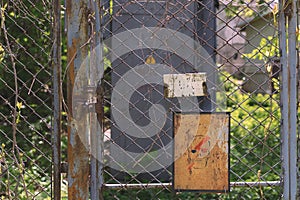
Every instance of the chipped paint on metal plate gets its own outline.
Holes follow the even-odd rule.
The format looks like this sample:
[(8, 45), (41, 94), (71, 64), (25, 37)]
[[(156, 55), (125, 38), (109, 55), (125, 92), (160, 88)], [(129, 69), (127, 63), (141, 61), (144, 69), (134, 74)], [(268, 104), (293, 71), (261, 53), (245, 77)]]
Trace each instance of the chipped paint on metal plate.
[(169, 98), (180, 97), (201, 96), (205, 96), (207, 92), (206, 91), (206, 73), (187, 73), (185, 74), (166, 74), (163, 76), (165, 89), (164, 87), (164, 89), (165, 97)]

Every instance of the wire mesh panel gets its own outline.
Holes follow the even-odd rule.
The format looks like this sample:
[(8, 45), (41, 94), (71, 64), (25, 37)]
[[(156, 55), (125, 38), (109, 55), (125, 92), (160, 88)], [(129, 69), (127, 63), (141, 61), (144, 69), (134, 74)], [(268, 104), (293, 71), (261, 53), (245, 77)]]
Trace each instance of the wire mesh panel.
[(0, 199), (51, 199), (52, 161), (51, 139), (52, 123), (52, 83), (51, 60), (50, 54), (52, 46), (51, 25), (52, 21), (51, 16), (51, 1), (36, 1), (26, 0), (24, 1), (1, 1), (1, 12), (0, 19), (1, 23), (0, 38), (0, 68), (1, 72), (0, 79), (0, 141), (1, 145), (0, 154)]
[[(173, 198), (184, 199), (236, 199), (277, 199), (282, 196), (281, 177), (281, 146), (280, 123), (280, 68), (278, 40), (278, 26), (277, 1), (172, 1), (117, 1), (103, 1), (102, 26), (102, 37), (104, 44), (104, 75), (102, 80), (104, 113), (103, 122), (105, 149), (104, 185), (107, 189), (103, 194), (105, 199), (169, 199)], [(173, 191), (170, 184), (173, 174), (172, 168), (173, 154), (171, 146), (173, 138), (173, 112), (190, 112), (231, 111), (230, 152), (230, 179), (232, 188), (230, 194), (205, 194)], [(205, 95), (200, 97), (188, 97), (166, 98), (163, 78), (164, 74), (181, 74), (206, 72)]]
[[(220, 53), (220, 68), (228, 71), (230, 74), (225, 74), (225, 81), (228, 100), (227, 105), (232, 111), (232, 128), (231, 153), (232, 157), (231, 164), (231, 177), (232, 181), (253, 181), (258, 183), (265, 181), (280, 181), (281, 169), (280, 148), (281, 142), (280, 131), (279, 74), (279, 54), (277, 34), (278, 34), (276, 21), (277, 17), (276, 2), (272, 2), (259, 4), (248, 2), (250, 3), (244, 6), (225, 4), (222, 9), (233, 14), (238, 13), (238, 16), (234, 16), (228, 21), (220, 21), (220, 34), (225, 34), (220, 36), (219, 51), (226, 52), (225, 56)], [(281, 187), (264, 187), (260, 186), (255, 188), (241, 189), (245, 194), (238, 194), (241, 196), (268, 199), (272, 197), (277, 198), (281, 196)], [(231, 32), (230, 41), (224, 39), (228, 31)], [(225, 28), (223, 32), (221, 28)]]
[[(141, 152), (144, 153), (154, 151), (163, 147), (170, 143), (172, 138), (172, 114), (177, 108), (185, 111), (196, 111), (200, 109), (204, 111), (211, 111), (210, 99), (206, 97), (202, 97), (193, 102), (192, 98), (170, 99), (164, 98), (164, 87), (162, 83), (162, 75), (170, 73), (206, 72), (210, 73), (208, 79), (213, 78), (212, 83), (214, 80), (214, 75), (212, 66), (194, 66), (195, 59), (193, 46), (187, 48), (192, 64), (190, 64), (180, 57), (176, 55), (176, 48), (169, 51), (161, 44), (156, 45), (158, 38), (152, 38), (149, 42), (154, 45), (151, 49), (146, 45), (139, 45), (136, 50), (126, 46), (130, 54), (126, 54), (112, 62), (111, 81), (113, 89), (111, 102), (112, 124), (111, 132), (112, 140), (129, 151), (137, 153)], [(197, 25), (193, 17), (194, 10), (197, 8), (197, 4), (193, 3), (187, 4), (185, 10), (181, 10), (176, 6), (185, 5), (182, 3), (177, 3), (171, 7), (167, 7), (167, 2), (135, 3), (128, 4), (128, 8), (120, 10), (120, 5), (126, 2), (116, 2), (115, 12), (120, 12), (120, 17), (116, 18), (112, 22), (112, 33), (114, 34), (123, 31), (132, 30), (139, 34), (143, 34), (143, 30), (139, 29), (141, 23), (146, 27), (154, 27), (161, 23), (161, 18), (167, 13), (174, 12), (178, 12), (178, 17), (165, 22), (163, 31), (168, 31), (170, 27), (176, 28), (177, 34), (183, 33), (192, 37), (198, 37), (194, 27)], [(160, 180), (169, 180), (169, 170), (164, 169), (165, 172), (155, 170), (154, 177), (150, 177), (153, 181)], [(175, 43), (178, 37), (179, 42), (176, 45), (180, 48), (184, 48), (185, 41), (180, 41), (180, 36), (173, 35)], [(160, 30), (151, 29), (150, 34), (160, 35), (168, 37), (167, 33), (160, 33)], [(153, 19), (152, 14), (140, 14), (152, 9), (156, 11), (157, 19)], [(111, 45), (113, 58), (115, 52), (113, 48), (118, 48), (118, 41), (112, 41)], [(160, 154), (162, 160), (166, 160), (171, 158), (171, 152), (164, 156)], [(114, 157), (121, 152), (112, 150), (110, 155)], [(181, 101), (186, 101), (186, 108), (181, 108)], [(128, 103), (129, 106), (128, 115), (124, 112)], [(123, 44), (127, 42), (133, 42), (130, 38), (126, 38)], [(187, 20), (185, 27), (181, 27), (183, 20)], [(142, 36), (141, 40), (147, 41), (147, 36)], [(127, 87), (128, 94), (121, 92)], [(130, 117), (136, 125), (127, 125), (131, 123)], [(140, 23), (136, 23), (139, 18), (144, 20)], [(167, 43), (172, 38), (165, 38)], [(144, 130), (138, 131), (139, 127), (144, 128)], [(133, 14), (138, 19), (132, 18)], [(124, 154), (123, 159), (128, 159)], [(140, 133), (142, 137), (135, 135)], [(124, 117), (118, 116), (124, 114)]]
[[(279, 18), (277, 0), (258, 1), (248, 0), (186, 0), (144, 1), (138, 0), (126, 1), (122, 0), (82, 1), (66, 1), (68, 41), (68, 63), (65, 67), (68, 75), (68, 102), (70, 114), (69, 141), (69, 155), (69, 199), (75, 199), (72, 195), (95, 199), (100, 195), (108, 199), (280, 199), (283, 193), (283, 182), (291, 184), (287, 179), (294, 175), (281, 169), (287, 169), (283, 161), (295, 161), (284, 157), (292, 155), (282, 146), (292, 143), (280, 126), (283, 120), (281, 109), (295, 101), (280, 102), (280, 94), (288, 89), (279, 87), (289, 76), (287, 69), (280, 69), (285, 64), (295, 64), (296, 59), (286, 54), (292, 52), (294, 45), (290, 39), (284, 48), (289, 49), (286, 53), (279, 50), (279, 34), (286, 43), (285, 32), (280, 34), (278, 23), (283, 31), (288, 23), (288, 34), (297, 28), (292, 26), (295, 20), (290, 18), (292, 6), (283, 3), (284, 16)], [(51, 180), (60, 181), (60, 156), (52, 161), (52, 150), (60, 148), (60, 135), (51, 140), (53, 130), (60, 132), (60, 108), (53, 116), (52, 105), (60, 106), (60, 100), (51, 98), (60, 96), (60, 80), (54, 85), (52, 79), (60, 69), (58, 65), (52, 73), (51, 61), (60, 62), (55, 56), (60, 57), (60, 38), (54, 38), (52, 23), (59, 19), (61, 15), (53, 17), (51, 0), (1, 1), (0, 18), (0, 167), (0, 199), (51, 199), (53, 184), (56, 192), (61, 186)], [(210, 158), (210, 147), (219, 144), (204, 133), (198, 141), (194, 152), (185, 151), (175, 155), (178, 149), (174, 143), (174, 113), (218, 113), (231, 112), (230, 127), (229, 155), (230, 188), (219, 191), (227, 194), (206, 194), (199, 192), (201, 188), (185, 186), (178, 188), (193, 188), (194, 192), (173, 190), (174, 160), (184, 153)], [(200, 124), (208, 130), (214, 130), (210, 123), (188, 121), (186, 131), (197, 130)], [(213, 156), (216, 160), (221, 158), (217, 151)], [(191, 173), (194, 165), (189, 165), (187, 173)], [(56, 0), (56, 11), (60, 14), (59, 4)], [(102, 126), (102, 133), (94, 124)], [(86, 194), (73, 194), (75, 190)], [(193, 138), (188, 138), (183, 142), (188, 143)], [(190, 157), (182, 163), (190, 163)], [(49, 55), (54, 48), (55, 55)], [(56, 171), (52, 174), (54, 163)], [(54, 37), (60, 37), (56, 31)], [(197, 82), (195, 77), (202, 77)]]

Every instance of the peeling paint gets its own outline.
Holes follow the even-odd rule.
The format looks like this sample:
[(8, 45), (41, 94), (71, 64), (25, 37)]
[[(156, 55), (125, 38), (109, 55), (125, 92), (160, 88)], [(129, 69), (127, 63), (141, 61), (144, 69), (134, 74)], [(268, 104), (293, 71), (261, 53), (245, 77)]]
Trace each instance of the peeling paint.
[(205, 96), (207, 93), (205, 86), (206, 86), (206, 73), (188, 73), (184, 74), (166, 74), (163, 76), (164, 82), (164, 93), (165, 97), (171, 98), (178, 97), (202, 96)]
[[(228, 141), (229, 129), (229, 117), (228, 113), (202, 113), (198, 114), (188, 113), (183, 114), (181, 113), (176, 113), (174, 117), (174, 156), (177, 158), (174, 163), (174, 177), (173, 181), (175, 190), (190, 190), (213, 191), (224, 192), (229, 190), (229, 145)], [(185, 152), (182, 154), (177, 156), (178, 152)], [(194, 123), (198, 125), (191, 126), (191, 123)], [(191, 132), (191, 127), (195, 127), (193, 129)], [(192, 139), (186, 139), (192, 137)]]
[(83, 61), (88, 54), (88, 46), (84, 44), (89, 40), (88, 33), (88, 2), (81, 0), (66, 0), (67, 25), (68, 31), (67, 35), (68, 47), (68, 84), (67, 82), (68, 92), (69, 123), (68, 132), (68, 195), (68, 199), (77, 200), (89, 199), (89, 153), (84, 144), (85, 137), (80, 137), (80, 133), (84, 132), (85, 124), (78, 124), (73, 119), (73, 113), (78, 111), (72, 110), (72, 93), (75, 81), (77, 71), (78, 71)]

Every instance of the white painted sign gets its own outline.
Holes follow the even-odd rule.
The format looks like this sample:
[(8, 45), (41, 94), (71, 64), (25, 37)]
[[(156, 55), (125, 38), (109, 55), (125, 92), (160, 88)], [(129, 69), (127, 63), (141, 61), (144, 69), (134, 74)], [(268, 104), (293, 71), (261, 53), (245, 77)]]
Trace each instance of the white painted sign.
[(164, 80), (164, 84), (165, 88), (164, 89), (165, 97), (169, 98), (180, 97), (199, 96), (203, 96), (207, 95), (206, 77), (206, 73), (187, 73), (185, 74), (164, 74), (163, 78)]

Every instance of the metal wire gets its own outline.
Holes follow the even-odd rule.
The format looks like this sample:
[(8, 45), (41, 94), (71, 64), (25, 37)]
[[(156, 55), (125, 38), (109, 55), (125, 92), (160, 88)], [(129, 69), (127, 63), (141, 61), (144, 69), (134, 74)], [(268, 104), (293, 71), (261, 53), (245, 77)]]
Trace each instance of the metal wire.
[[(234, 4), (234, 1), (220, 1), (218, 5), (209, 3), (205, 1), (198, 2), (194, 9), (192, 0), (189, 4), (170, 1), (156, 3), (131, 1), (131, 2), (114, 1), (113, 6), (106, 4), (106, 9), (111, 10), (110, 17), (105, 16), (107, 20), (103, 22), (103, 37), (104, 41), (118, 33), (129, 31), (139, 27), (170, 27), (174, 30), (183, 32), (198, 40), (216, 63), (215, 67), (211, 66), (212, 70), (208, 72), (209, 90), (211, 94), (217, 96), (210, 99), (214, 109), (218, 110), (223, 102), (218, 98), (218, 94), (225, 97), (226, 109), (232, 111), (231, 128), (231, 157), (230, 166), (232, 193), (240, 194), (243, 190), (245, 196), (266, 199), (271, 197), (278, 198), (282, 195), (281, 182), (281, 161), (280, 117), (278, 66), (270, 61), (279, 55), (279, 48), (276, 40), (278, 32), (276, 8), (276, 1), (271, 1), (258, 5), (253, 2), (246, 2), (242, 5)], [(134, 68), (152, 59), (152, 64), (163, 63), (178, 70), (183, 69), (184, 73), (189, 72), (187, 58), (173, 58), (179, 49), (169, 49), (172, 53), (154, 50), (148, 45), (147, 41), (141, 41), (140, 49), (133, 48), (127, 39), (108, 45), (108, 50), (112, 56), (106, 58), (111, 61), (108, 65), (104, 75), (104, 83), (105, 95), (104, 105), (107, 110), (104, 117), (104, 129), (107, 146), (105, 150), (107, 159), (126, 170), (112, 151), (110, 145), (117, 144), (123, 149), (125, 157), (127, 151), (137, 151), (143, 153), (147, 153), (156, 148), (162, 148), (163, 142), (159, 140), (172, 129), (163, 130), (158, 137), (150, 138), (148, 144), (140, 143), (138, 139), (127, 136), (134, 125), (130, 125), (125, 128), (120, 127), (113, 114), (119, 113), (124, 118), (132, 118), (138, 126), (146, 126), (147, 122), (153, 120), (149, 115), (147, 109), (159, 102), (163, 101), (163, 91), (156, 85), (146, 81), (143, 87), (127, 78), (127, 73), (137, 73)], [(109, 169), (104, 169), (105, 185), (125, 190), (130, 193), (127, 189), (136, 186), (149, 185), (153, 182), (169, 185), (168, 181), (171, 177), (165, 174), (172, 173), (168, 167), (162, 167), (161, 172), (147, 172), (143, 175), (135, 175)], [(129, 95), (124, 90), (111, 97), (119, 81), (135, 89), (135, 92)], [(125, 104), (129, 101), (130, 115), (125, 115), (123, 108), (119, 108), (119, 102), (114, 103), (114, 97)], [(119, 57), (117, 49), (123, 46), (129, 52)], [(149, 164), (160, 165), (154, 158), (149, 158)], [(152, 191), (162, 195), (166, 192), (163, 186), (159, 191)], [(136, 165), (142, 159), (133, 158), (132, 164)], [(220, 81), (215, 81), (212, 74), (220, 73), (218, 77)], [(273, 193), (267, 195), (268, 187), (273, 187)], [(158, 28), (151, 30), (154, 35), (159, 34)], [(244, 189), (239, 189), (235, 186), (249, 186)], [(147, 129), (141, 128), (142, 132), (147, 135)], [(212, 25), (215, 19), (218, 26)], [(268, 71), (268, 62), (272, 69)], [(107, 191), (111, 196), (116, 194)], [(144, 80), (149, 75), (145, 73)], [(136, 193), (142, 193), (142, 188)], [(183, 39), (176, 37), (179, 41)], [(136, 34), (133, 30), (131, 34)]]
[[(142, 27), (158, 27), (149, 30), (154, 36), (160, 35), (159, 28), (170, 28), (188, 35), (198, 41), (209, 54), (202, 62), (206, 62), (210, 59), (214, 60), (215, 66), (208, 65), (200, 70), (208, 72), (208, 88), (211, 95), (208, 101), (211, 103), (211, 110), (220, 110), (227, 110), (231, 111), (230, 169), (231, 197), (268, 199), (282, 197), (282, 172), (280, 122), (281, 118), (280, 109), (279, 66), (277, 62), (279, 54), (277, 5), (276, 1), (266, 1), (260, 4), (250, 1), (239, 4), (235, 1), (221, 1), (213, 3), (209, 1), (186, 2), (170, 1), (153, 2), (129, 1), (113, 1), (113, 5), (103, 3), (106, 10), (103, 14), (102, 35), (104, 42), (119, 33), (130, 32), (138, 41), (140, 37), (134, 29)], [(117, 156), (111, 146), (116, 144), (124, 152), (117, 152), (128, 159), (132, 159), (132, 166), (138, 166), (144, 157), (130, 158), (130, 152), (140, 152), (142, 155), (161, 148), (172, 138), (172, 128), (163, 127), (157, 136), (149, 137), (147, 142), (131, 136), (135, 126), (143, 127), (138, 131), (145, 135), (149, 134), (147, 127), (148, 123), (154, 120), (150, 113), (154, 105), (164, 103), (164, 90), (158, 86), (162, 83), (146, 82), (154, 68), (139, 76), (139, 65), (145, 64), (165, 64), (171, 69), (175, 68), (179, 73), (196, 72), (189, 64), (189, 57), (197, 52), (191, 48), (189, 56), (181, 57), (175, 55), (180, 49), (156, 50), (146, 39), (134, 44), (130, 44), (130, 36), (107, 44), (108, 55), (104, 75), (104, 111), (104, 134), (107, 138), (105, 152), (107, 163), (113, 162), (121, 171), (115, 170), (108, 167), (104, 169), (105, 188), (104, 196), (110, 196), (114, 199), (122, 198), (115, 191), (123, 192), (127, 195), (132, 195), (137, 199), (142, 199), (145, 190), (152, 194), (151, 198), (163, 198), (169, 191), (172, 170), (166, 166), (161, 166), (161, 170), (153, 172), (147, 171), (141, 175), (121, 172), (131, 167), (124, 165), (124, 161)], [(150, 156), (142, 169), (147, 170), (147, 166), (158, 165), (157, 158)], [(127, 89), (117, 90), (118, 84), (127, 85), (135, 90), (131, 93)], [(167, 102), (176, 110), (181, 108), (175, 101)], [(121, 120), (133, 119), (126, 128)], [(137, 74), (137, 80), (132, 81), (130, 74)], [(174, 34), (174, 41), (184, 41)], [(166, 119), (172, 121), (171, 116), (166, 112)], [(197, 197), (209, 198), (203, 194), (196, 194)], [(214, 195), (221, 199), (226, 198), (226, 195)], [(129, 113), (123, 111), (128, 103)], [(120, 49), (125, 50), (124, 54), (120, 55)], [(157, 71), (154, 76), (162, 76)], [(199, 109), (206, 110), (205, 105)], [(153, 44), (157, 41), (152, 38)], [(179, 199), (184, 197), (179, 194)], [(130, 188), (136, 189), (131, 192)]]
[[(289, 75), (295, 75), (297, 59), (289, 54), (296, 52), (294, 40), (286, 40), (286, 32), (291, 34), (296, 31), (295, 0), (291, 6), (275, 0), (259, 1), (220, 0), (182, 1), (169, 0), (165, 1), (126, 1), (122, 0), (66, 1), (65, 9), (58, 1), (11, 0), (1, 2), (0, 19), (0, 176), (0, 197), (4, 199), (59, 199), (68, 195), (69, 199), (83, 198), (100, 199), (264, 199), (294, 198), (296, 186), (291, 186), (297, 177), (295, 165), (296, 155), (288, 145), (297, 139), (293, 133), (297, 131), (294, 105), (296, 96), (296, 75), (289, 84)], [(173, 151), (172, 147), (174, 127), (173, 113), (184, 112), (203, 113), (231, 111), (229, 156), (230, 194), (173, 191)], [(203, 97), (184, 96), (173, 98), (167, 98), (168, 89), (163, 80), (165, 74), (188, 74), (197, 72), (206, 73), (206, 81), (203, 85)], [(69, 119), (68, 142), (64, 131), (62, 113)], [(60, 19), (65, 22), (67, 35), (62, 37)], [(68, 171), (68, 188), (59, 174)], [(63, 91), (67, 97), (64, 114), (61, 108)], [(68, 165), (61, 165), (61, 161), (66, 159), (66, 146), (68, 146)], [(68, 84), (61, 83), (60, 71), (65, 69), (63, 80)], [(61, 42), (64, 54), (68, 50), (68, 56), (61, 56)]]
[(52, 107), (52, 80), (51, 57), (50, 53), (52, 48), (51, 27), (51, 1), (24, 1), (1, 1), (1, 53), (0, 64), (1, 68), (0, 89), (0, 139), (2, 147), (0, 151), (0, 174), (1, 178), (0, 185), (0, 196), (4, 199), (44, 199), (51, 198), (52, 194), (52, 152), (51, 147), (52, 118), (53, 114)]

